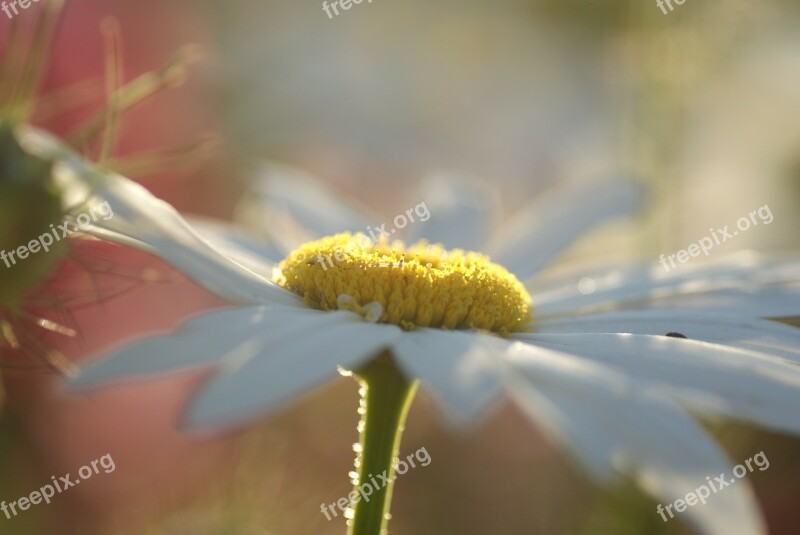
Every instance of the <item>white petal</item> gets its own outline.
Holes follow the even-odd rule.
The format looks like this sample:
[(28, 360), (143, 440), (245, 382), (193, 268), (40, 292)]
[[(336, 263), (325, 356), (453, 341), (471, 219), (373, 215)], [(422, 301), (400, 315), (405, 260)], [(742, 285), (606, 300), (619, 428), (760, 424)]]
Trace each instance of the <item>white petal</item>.
[[(275, 163), (263, 164), (253, 179), (253, 195), (243, 207), (241, 215), (251, 224), (264, 229), (286, 250), (291, 250), (307, 241), (346, 231), (355, 232), (366, 232), (367, 226), (377, 223), (380, 219), (371, 219), (372, 215), (368, 209), (350, 200), (346, 201), (329, 189), (326, 185), (297, 169)], [(279, 221), (280, 227), (274, 228)]]
[[(63, 189), (68, 202), (78, 205), (77, 212), (93, 214), (93, 225), (85, 232), (157, 255), (208, 290), (234, 303), (247, 304), (280, 303), (295, 304), (300, 302), (294, 295), (225, 256), (200, 237), (170, 205), (154, 197), (143, 187), (116, 174), (104, 171), (88, 162), (54, 137), (34, 129), (23, 129), (22, 139), (27, 148), (40, 156), (55, 160), (54, 179)], [(113, 215), (106, 219), (106, 209), (97, 209), (108, 203)]]
[(492, 224), (491, 215), (500, 202), (497, 193), (483, 182), (465, 179), (449, 173), (438, 173), (425, 180), (420, 189), (420, 204), (428, 209), (430, 217), (427, 221), (420, 221), (416, 212), (417, 221), (409, 226), (408, 242), (412, 242), (423, 238), (432, 243), (441, 243), (448, 249), (459, 248), (472, 251), (481, 251), (483, 246), (488, 239)]
[(226, 309), (212, 312), (189, 319), (174, 333), (150, 338), (128, 344), (93, 361), (81, 370), (80, 374), (69, 381), (69, 386), (74, 389), (96, 388), (111, 382), (138, 380), (152, 376), (220, 362), (232, 351), (243, 344), (254, 342), (267, 347), (272, 341), (305, 330), (305, 324), (319, 319), (321, 313), (315, 310), (280, 306), (260, 306)]
[(542, 268), (565, 248), (604, 221), (633, 214), (642, 200), (642, 190), (632, 182), (598, 183), (592, 186), (581, 185), (565, 191), (557, 191), (536, 199), (508, 221), (497, 231), (489, 252), (493, 260), (499, 263), (524, 280)]
[[(114, 216), (107, 220), (99, 219), (93, 225), (101, 231), (88, 230), (87, 232), (114, 241), (114, 235), (102, 232), (105, 230), (131, 238), (147, 245), (144, 249), (155, 254), (205, 288), (219, 296), (234, 303), (245, 304), (279, 303), (284, 304), (294, 304), (299, 302), (294, 295), (225, 256), (204, 239), (169, 205), (157, 199), (141, 186), (118, 176), (110, 175), (105, 177), (95, 191), (96, 197), (90, 206), (99, 206), (104, 201), (110, 203)], [(123, 240), (124, 245), (134, 245), (130, 240)]]
[(421, 387), (430, 391), (452, 423), (458, 426), (474, 425), (480, 422), (490, 407), (502, 396), (504, 388), (502, 380), (502, 361), (499, 357), (509, 342), (474, 333), (433, 329), (421, 329), (405, 334), (392, 345), (399, 366), (409, 378), (421, 378)]
[[(645, 491), (666, 505), (707, 483), (706, 476), (714, 477), (724, 473), (729, 480), (733, 471), (722, 453), (688, 416), (668, 400), (648, 390), (646, 384), (634, 382), (621, 375), (576, 357), (522, 344), (514, 349), (508, 360), (522, 372), (524, 378), (513, 385), (511, 392), (524, 411), (555, 439), (569, 448), (594, 476), (609, 484), (619, 475), (629, 476)], [(745, 535), (766, 533), (752, 491), (746, 482), (741, 481), (714, 495), (705, 505), (698, 504), (675, 516), (692, 524), (705, 534), (735, 533)]]
[(302, 333), (284, 337), (269, 346), (237, 357), (226, 363), (220, 374), (209, 381), (190, 403), (186, 424), (195, 428), (227, 427), (244, 423), (264, 413), (271, 411), (297, 397), (308, 392), (337, 375), (339, 367), (350, 369), (357, 367), (391, 345), (392, 341), (403, 334), (396, 326), (366, 323), (357, 315), (347, 312), (327, 312), (318, 314), (323, 318), (305, 326)]
[(718, 290), (701, 294), (677, 295), (667, 298), (657, 300), (648, 304), (655, 308), (690, 308), (712, 312), (733, 312), (750, 317), (777, 318), (800, 318), (800, 286), (784, 286), (782, 287), (767, 287), (752, 291), (730, 289), (726, 290)]
[(194, 216), (186, 218), (190, 225), (207, 241), (224, 255), (243, 265), (252, 271), (263, 276), (271, 277), (275, 265), (284, 257), (282, 251), (274, 245), (254, 237), (233, 225), (223, 221)]
[(795, 259), (786, 260), (766, 259), (748, 252), (744, 252), (713, 262), (701, 262), (682, 266), (680, 270), (667, 271), (659, 264), (645, 266), (637, 265), (602, 270), (601, 272), (578, 275), (571, 274), (547, 285), (534, 281), (529, 286), (534, 299), (538, 315), (544, 317), (641, 306), (657, 304), (669, 306), (685, 296), (700, 296), (722, 291), (727, 292), (732, 290), (743, 298), (747, 295), (759, 293), (774, 285), (785, 285), (794, 281), (800, 281), (800, 263)]
[(657, 335), (665, 335), (670, 332), (677, 332), (691, 339), (762, 352), (800, 364), (800, 329), (765, 320), (750, 318), (734, 313), (700, 311), (693, 309), (648, 309), (642, 310), (610, 312), (566, 318), (537, 320), (535, 324), (536, 333), (623, 333)]
[(800, 413), (796, 409), (800, 404), (800, 367), (782, 362), (762, 354), (699, 341), (655, 336), (619, 334), (530, 334), (516, 336), (530, 344), (588, 358), (627, 375), (648, 380), (657, 385), (658, 390), (672, 397), (679, 403), (699, 412), (743, 420), (780, 431), (800, 434)]

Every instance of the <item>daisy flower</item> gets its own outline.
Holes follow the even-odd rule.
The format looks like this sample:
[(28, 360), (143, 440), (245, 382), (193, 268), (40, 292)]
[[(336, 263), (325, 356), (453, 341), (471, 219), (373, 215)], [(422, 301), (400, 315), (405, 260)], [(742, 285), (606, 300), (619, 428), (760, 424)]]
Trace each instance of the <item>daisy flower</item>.
[[(573, 241), (606, 220), (635, 210), (641, 195), (634, 185), (622, 182), (554, 194), (526, 206), (489, 236), (491, 197), (483, 187), (448, 178), (433, 180), (420, 193), (432, 215), (429, 221), (408, 226), (410, 245), (386, 239), (372, 241), (357, 232), (375, 221), (353, 202), (342, 202), (311, 179), (294, 176), (284, 181), (273, 176), (257, 185), (258, 214), (270, 214), (269, 230), (287, 250), (269, 250), (245, 241), (224, 225), (193, 229), (173, 208), (121, 176), (105, 174), (38, 134), (37, 151), (60, 153), (59, 178), (77, 191), (93, 188), (96, 202), (110, 202), (116, 218), (97, 222), (91, 234), (153, 253), (235, 306), (201, 315), (184, 323), (175, 333), (130, 343), (96, 359), (69, 383), (79, 390), (201, 366), (215, 366), (216, 372), (190, 401), (184, 421), (192, 429), (218, 429), (245, 424), (304, 395), (344, 370), (352, 371), (364, 384), (357, 484), (385, 469), (390, 476), (406, 411), (417, 383), (434, 397), (448, 421), (459, 427), (474, 425), (504, 398), (510, 399), (538, 426), (573, 455), (600, 483), (611, 484), (625, 476), (662, 503), (672, 502), (699, 487), (705, 476), (731, 472), (731, 464), (694, 418), (735, 419), (785, 433), (800, 434), (800, 330), (761, 317), (800, 317), (800, 263), (795, 258), (769, 259), (748, 255), (666, 273), (657, 265), (617, 267), (594, 273), (549, 275), (542, 269)], [(742, 481), (680, 516), (703, 533), (762, 533), (766, 530), (750, 487)], [(386, 528), (391, 483), (368, 502), (356, 502), (350, 533), (378, 533)], [(318, 259), (336, 258), (329, 266)]]

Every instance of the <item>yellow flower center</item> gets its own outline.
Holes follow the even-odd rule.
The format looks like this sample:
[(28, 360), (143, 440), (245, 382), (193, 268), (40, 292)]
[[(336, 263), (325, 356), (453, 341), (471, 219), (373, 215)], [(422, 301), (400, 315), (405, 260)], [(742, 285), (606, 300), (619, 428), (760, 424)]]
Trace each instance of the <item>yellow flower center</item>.
[(292, 252), (279, 264), (275, 279), (278, 284), (301, 296), (308, 305), (323, 310), (345, 309), (352, 310), (373, 321), (395, 324), (407, 329), (418, 327), (436, 327), (446, 329), (481, 329), (503, 334), (525, 330), (531, 319), (530, 298), (525, 288), (514, 275), (481, 254), (459, 250), (446, 251), (441, 246), (420, 242), (407, 247), (400, 241), (375, 243), (362, 233), (353, 235), (345, 233), (307, 243)]

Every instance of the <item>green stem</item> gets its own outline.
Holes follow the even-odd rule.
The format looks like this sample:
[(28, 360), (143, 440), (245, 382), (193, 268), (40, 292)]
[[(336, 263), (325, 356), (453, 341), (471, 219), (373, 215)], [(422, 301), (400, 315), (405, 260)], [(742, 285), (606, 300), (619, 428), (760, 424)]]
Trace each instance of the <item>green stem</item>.
[(397, 455), (406, 416), (416, 390), (417, 382), (406, 380), (389, 353), (384, 353), (356, 373), (362, 388), (360, 435), (360, 450), (356, 459), (358, 477), (353, 491), (361, 494), (355, 499), (354, 514), (348, 530), (348, 535), (379, 535), (386, 532), (395, 476), (394, 459)]

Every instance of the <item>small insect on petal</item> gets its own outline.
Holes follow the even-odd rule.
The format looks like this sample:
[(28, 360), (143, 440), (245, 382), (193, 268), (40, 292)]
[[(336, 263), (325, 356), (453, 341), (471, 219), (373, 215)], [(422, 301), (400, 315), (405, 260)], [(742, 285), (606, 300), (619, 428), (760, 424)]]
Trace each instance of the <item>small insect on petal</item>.
[(664, 336), (675, 338), (688, 339), (688, 337), (678, 332), (669, 332)]

